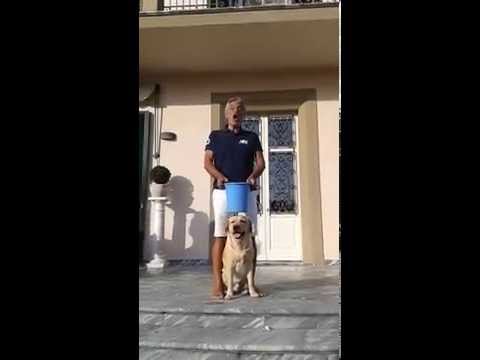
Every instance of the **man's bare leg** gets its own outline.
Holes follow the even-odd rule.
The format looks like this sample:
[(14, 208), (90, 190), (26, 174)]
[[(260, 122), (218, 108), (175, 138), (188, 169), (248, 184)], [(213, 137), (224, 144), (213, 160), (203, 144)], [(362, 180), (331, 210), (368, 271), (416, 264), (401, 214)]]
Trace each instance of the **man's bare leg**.
[(222, 260), (224, 247), (225, 247), (226, 237), (214, 237), (211, 251), (212, 267), (213, 282), (212, 295), (213, 297), (224, 298), (224, 286), (222, 278), (222, 274), (223, 262)]
[(255, 277), (255, 273), (257, 260), (257, 250), (255, 238), (256, 237), (252, 236), (253, 246), (254, 251), (253, 262), (253, 277)]
[[(257, 249), (256, 244), (255, 237), (252, 237), (253, 243), (254, 252), (253, 263), (253, 267), (252, 271), (253, 279), (255, 279), (256, 266), (257, 262)], [(263, 294), (259, 288), (258, 288), (255, 283), (254, 288), (259, 295), (259, 296), (263, 296)]]

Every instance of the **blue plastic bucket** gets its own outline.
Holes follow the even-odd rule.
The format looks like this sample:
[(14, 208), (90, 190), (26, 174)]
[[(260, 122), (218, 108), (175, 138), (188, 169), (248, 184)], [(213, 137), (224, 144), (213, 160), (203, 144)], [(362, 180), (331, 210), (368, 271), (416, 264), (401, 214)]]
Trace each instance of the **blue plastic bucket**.
[(250, 189), (250, 185), (245, 182), (226, 182), (225, 184), (227, 200), (227, 212), (235, 213), (240, 212), (247, 213), (248, 209), (248, 202)]

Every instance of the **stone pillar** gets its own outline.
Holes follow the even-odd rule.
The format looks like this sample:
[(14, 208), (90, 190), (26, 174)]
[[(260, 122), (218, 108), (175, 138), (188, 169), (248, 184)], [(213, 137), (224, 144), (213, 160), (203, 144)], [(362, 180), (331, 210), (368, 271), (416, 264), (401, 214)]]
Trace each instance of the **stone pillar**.
[(160, 269), (164, 268), (167, 263), (166, 253), (165, 255), (161, 250), (160, 247), (161, 242), (164, 240), (164, 227), (165, 209), (165, 205), (169, 199), (166, 197), (149, 197), (148, 200), (152, 202), (153, 213), (150, 220), (150, 241), (152, 241), (151, 247), (154, 251), (153, 259), (147, 264), (147, 269)]

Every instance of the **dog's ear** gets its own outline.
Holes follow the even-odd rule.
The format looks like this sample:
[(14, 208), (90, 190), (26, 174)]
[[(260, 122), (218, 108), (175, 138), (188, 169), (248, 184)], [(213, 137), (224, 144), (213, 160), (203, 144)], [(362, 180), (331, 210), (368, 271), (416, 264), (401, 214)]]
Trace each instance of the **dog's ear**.
[(229, 219), (227, 219), (225, 223), (225, 233), (228, 234), (229, 230)]

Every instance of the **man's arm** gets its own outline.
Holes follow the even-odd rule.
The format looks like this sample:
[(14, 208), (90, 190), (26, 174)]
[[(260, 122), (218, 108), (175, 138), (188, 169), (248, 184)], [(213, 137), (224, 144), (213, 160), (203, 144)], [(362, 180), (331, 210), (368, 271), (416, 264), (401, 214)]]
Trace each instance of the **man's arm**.
[(265, 163), (262, 151), (256, 151), (255, 156), (255, 165), (254, 169), (252, 173), (248, 178), (247, 181), (248, 182), (253, 185), (255, 184), (255, 180), (262, 174), (265, 168)]
[(225, 182), (229, 180), (221, 173), (217, 170), (214, 164), (213, 151), (209, 150), (205, 150), (204, 163), (204, 167), (207, 172), (213, 177), (217, 180), (217, 183), (220, 187), (223, 186), (224, 181)]

